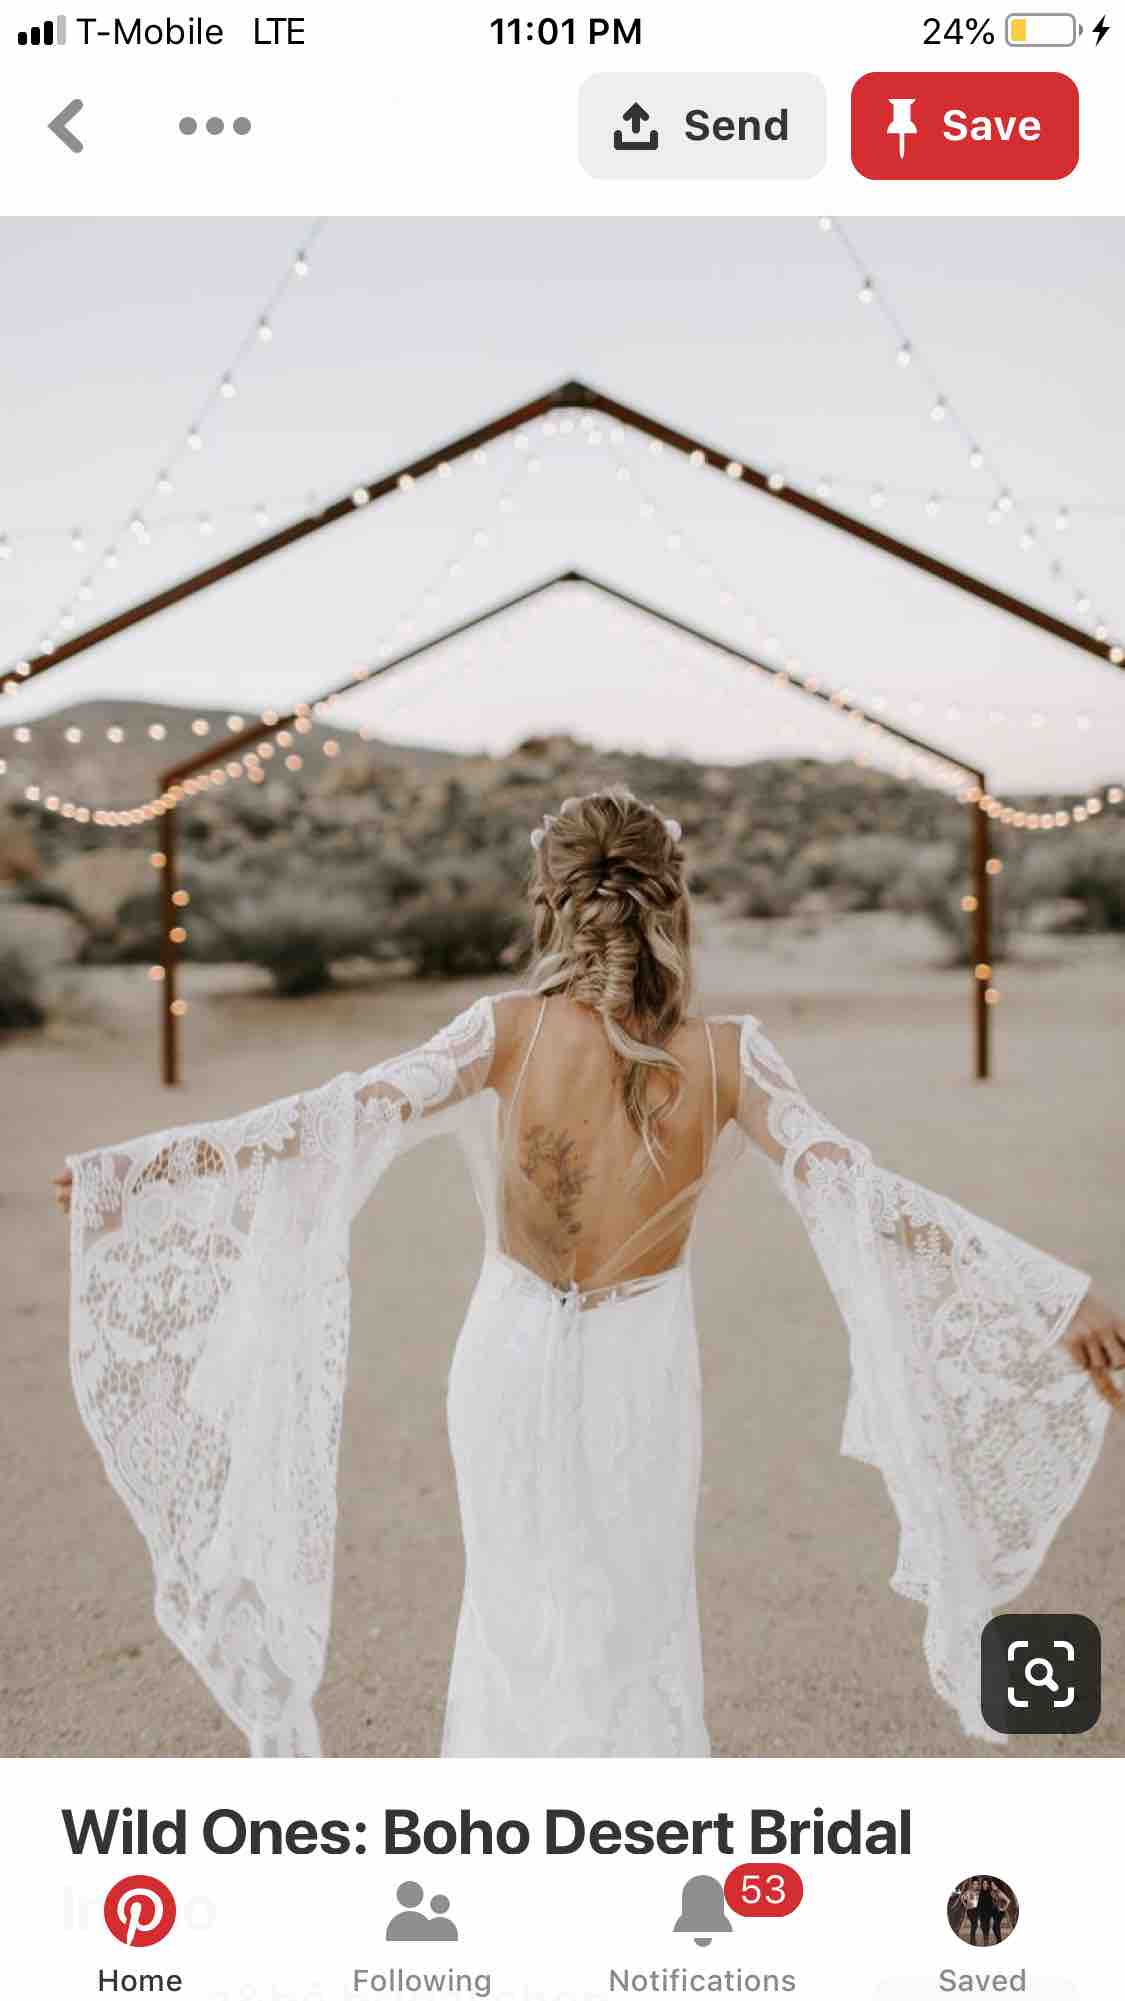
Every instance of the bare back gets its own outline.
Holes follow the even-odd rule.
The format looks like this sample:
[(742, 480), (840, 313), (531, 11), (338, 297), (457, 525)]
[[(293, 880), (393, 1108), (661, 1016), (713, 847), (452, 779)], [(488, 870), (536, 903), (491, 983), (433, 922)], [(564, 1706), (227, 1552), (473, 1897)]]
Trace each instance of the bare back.
[[(679, 1103), (660, 1123), (660, 1169), (652, 1165), (626, 1112), (622, 1089), (622, 1067), (595, 1012), (560, 995), (543, 1000), (530, 996), (510, 999), (508, 1032), (499, 1040), (492, 1078), (501, 1106), (501, 1244), (506, 1254), (554, 1286), (599, 1287), (653, 1275), (677, 1263), (683, 1254), (722, 1113), (714, 1043), (706, 1021), (685, 1020), (666, 1045), (682, 1066)], [(653, 1070), (651, 1090), (655, 1102), (662, 1103), (671, 1082), (668, 1071)]]

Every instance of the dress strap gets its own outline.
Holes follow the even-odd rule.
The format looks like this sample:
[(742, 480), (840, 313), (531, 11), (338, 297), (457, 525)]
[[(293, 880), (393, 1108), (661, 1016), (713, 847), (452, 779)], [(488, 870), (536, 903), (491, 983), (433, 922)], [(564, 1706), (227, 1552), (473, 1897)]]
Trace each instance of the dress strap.
[(713, 1145), (718, 1131), (718, 1082), (715, 1050), (710, 1023), (705, 1019), (704, 1024), (709, 1060), (711, 1083), (711, 1104), (712, 1116), (711, 1141)]
[(525, 1078), (526, 1072), (544, 1020), (548, 996), (544, 995), (538, 1015), (524, 1054), (512, 1094), (511, 1107), (514, 1107)]

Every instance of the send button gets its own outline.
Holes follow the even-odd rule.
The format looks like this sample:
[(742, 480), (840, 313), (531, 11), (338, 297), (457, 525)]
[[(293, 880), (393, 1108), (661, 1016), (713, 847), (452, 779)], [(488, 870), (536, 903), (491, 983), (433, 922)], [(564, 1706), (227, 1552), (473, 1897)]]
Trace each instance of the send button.
[(808, 73), (725, 74), (598, 74), (582, 84), (579, 101), (579, 149), (582, 166), (594, 178), (633, 180), (810, 179), (822, 171), (826, 161), (826, 96), (821, 79)]

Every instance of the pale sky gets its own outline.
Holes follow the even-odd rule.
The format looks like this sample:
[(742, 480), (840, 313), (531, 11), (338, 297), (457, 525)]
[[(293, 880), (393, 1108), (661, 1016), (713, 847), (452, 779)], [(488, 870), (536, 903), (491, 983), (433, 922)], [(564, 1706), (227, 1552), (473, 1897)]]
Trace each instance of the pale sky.
[[(564, 378), (576, 375), (803, 486), (829, 478), (840, 504), (866, 515), (883, 487), (880, 524), (1071, 618), (1083, 589), (1115, 638), (1125, 629), (1121, 367), (1125, 322), (1125, 224), (1114, 222), (861, 222), (848, 226), (862, 258), (956, 409), (1024, 506), (987, 525), (996, 487), (972, 468), (952, 422), (934, 423), (922, 369), (897, 366), (894, 339), (835, 240), (810, 222), (330, 222), (275, 317), (273, 341), (252, 347), (199, 452), (178, 457), (174, 493), (146, 511), (149, 547), (124, 532), (121, 567), (101, 575), (84, 623), (256, 537), (255, 503), (280, 521), (451, 438)], [(2, 707), (6, 726), (95, 695), (256, 710), (310, 697), (386, 652), (573, 563), (753, 649), (766, 643), (910, 729), (985, 767), (993, 790), (1090, 787), (1125, 772), (1125, 676), (669, 453), (654, 460), (642, 439), (571, 431), (495, 447), (483, 468), (464, 464), (50, 673)], [(13, 552), (0, 566), (0, 656), (9, 666), (37, 643), (166, 458), (177, 455), (199, 401), (230, 360), (307, 231), (296, 221), (0, 222), (5, 301), (0, 337), (0, 527)], [(782, 750), (840, 753), (851, 739), (813, 706), (576, 595), (553, 598), (361, 698), (353, 715), (400, 739), (500, 750), (540, 730), (737, 761)], [(1031, 519), (1037, 543), (1021, 550), (1020, 529)]]

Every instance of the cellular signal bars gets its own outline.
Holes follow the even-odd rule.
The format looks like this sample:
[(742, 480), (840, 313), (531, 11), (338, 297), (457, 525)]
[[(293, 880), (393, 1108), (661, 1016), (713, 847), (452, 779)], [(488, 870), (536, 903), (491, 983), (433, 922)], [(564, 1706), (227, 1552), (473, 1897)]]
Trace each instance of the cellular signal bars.
[(62, 46), (66, 39), (66, 17), (61, 15), (52, 19), (47, 19), (42, 24), (18, 31), (17, 40), (19, 46), (45, 47)]

